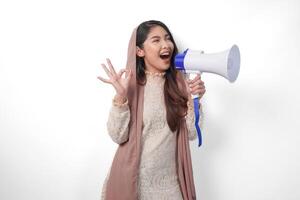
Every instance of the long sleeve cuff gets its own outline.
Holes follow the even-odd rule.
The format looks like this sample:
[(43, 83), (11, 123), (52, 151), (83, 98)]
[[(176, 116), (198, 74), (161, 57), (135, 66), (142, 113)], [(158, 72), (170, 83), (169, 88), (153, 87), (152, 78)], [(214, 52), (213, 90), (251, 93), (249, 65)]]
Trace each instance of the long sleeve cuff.
[(119, 113), (125, 112), (129, 110), (128, 100), (127, 97), (125, 102), (121, 104), (116, 101), (114, 100), (116, 99), (112, 99), (112, 109), (116, 111), (117, 112), (121, 112)]

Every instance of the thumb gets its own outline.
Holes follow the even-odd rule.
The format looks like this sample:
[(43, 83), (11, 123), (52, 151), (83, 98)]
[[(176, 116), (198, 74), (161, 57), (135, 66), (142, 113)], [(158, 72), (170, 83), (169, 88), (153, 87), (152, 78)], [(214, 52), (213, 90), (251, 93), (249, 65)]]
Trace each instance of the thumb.
[(133, 75), (133, 73), (131, 69), (128, 69), (127, 77), (125, 78), (131, 79), (131, 78)]
[(123, 74), (126, 70), (125, 69), (121, 69), (118, 73), (118, 76), (121, 78)]

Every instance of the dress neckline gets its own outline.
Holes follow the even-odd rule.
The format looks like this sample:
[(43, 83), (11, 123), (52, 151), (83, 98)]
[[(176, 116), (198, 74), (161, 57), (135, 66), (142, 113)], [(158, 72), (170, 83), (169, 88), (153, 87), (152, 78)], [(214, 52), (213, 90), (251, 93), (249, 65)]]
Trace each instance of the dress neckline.
[(163, 77), (164, 76), (166, 72), (151, 72), (147, 70), (145, 70), (145, 74), (148, 75), (152, 76)]

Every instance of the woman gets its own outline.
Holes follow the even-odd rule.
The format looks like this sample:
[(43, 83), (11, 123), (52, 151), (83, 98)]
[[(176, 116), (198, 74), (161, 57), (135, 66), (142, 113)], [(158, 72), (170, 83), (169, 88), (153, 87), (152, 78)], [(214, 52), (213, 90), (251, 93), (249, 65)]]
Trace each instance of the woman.
[[(119, 144), (114, 160), (103, 185), (102, 198), (106, 200), (163, 199), (181, 200), (186, 199), (196, 199), (194, 184), (192, 173), (191, 160), (188, 140), (194, 140), (197, 136), (191, 94), (199, 94), (201, 99), (205, 92), (205, 86), (199, 75), (192, 80), (184, 80), (182, 74), (176, 70), (173, 64), (177, 49), (175, 42), (169, 29), (161, 22), (152, 20), (141, 23), (133, 32), (129, 45), (126, 69), (121, 69), (117, 74), (109, 59), (107, 59), (108, 69), (105, 64), (101, 64), (110, 79), (98, 77), (101, 81), (113, 85), (116, 91), (112, 104), (107, 124), (108, 132), (114, 142)], [(125, 79), (121, 76), (125, 72)]]

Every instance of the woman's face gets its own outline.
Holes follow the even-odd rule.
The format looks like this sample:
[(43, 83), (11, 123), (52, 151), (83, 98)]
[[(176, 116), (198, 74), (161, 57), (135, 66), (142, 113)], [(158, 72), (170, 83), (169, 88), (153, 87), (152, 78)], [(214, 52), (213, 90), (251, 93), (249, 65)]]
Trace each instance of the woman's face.
[(164, 72), (170, 67), (171, 57), (173, 53), (174, 47), (169, 34), (160, 26), (155, 26), (151, 28), (146, 40), (143, 44), (143, 48), (141, 50), (138, 46), (137, 49), (137, 54), (139, 57), (143, 57), (144, 59), (146, 70), (153, 72)]

